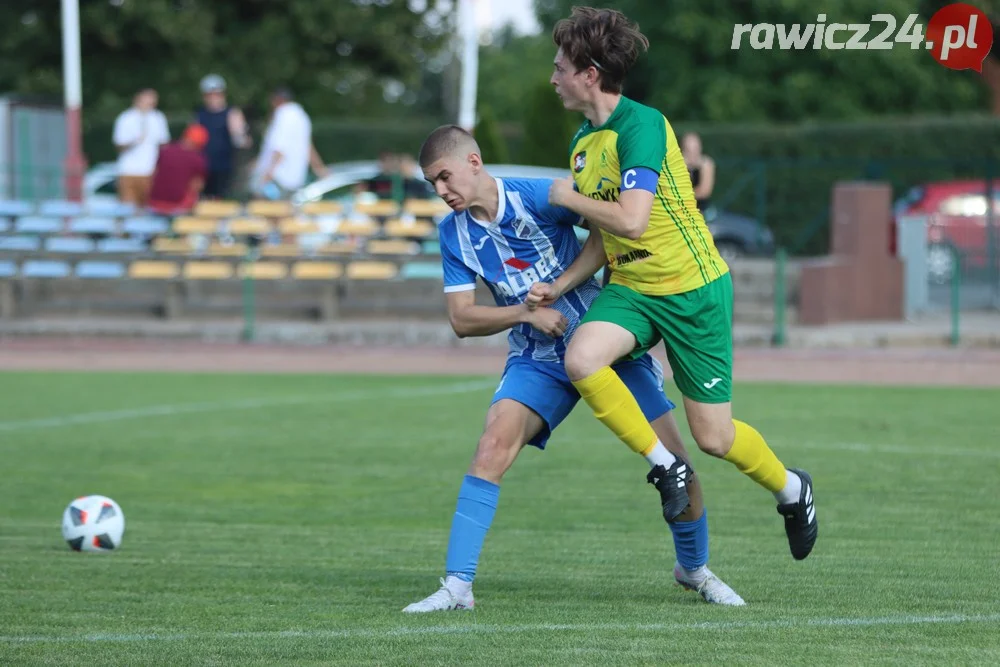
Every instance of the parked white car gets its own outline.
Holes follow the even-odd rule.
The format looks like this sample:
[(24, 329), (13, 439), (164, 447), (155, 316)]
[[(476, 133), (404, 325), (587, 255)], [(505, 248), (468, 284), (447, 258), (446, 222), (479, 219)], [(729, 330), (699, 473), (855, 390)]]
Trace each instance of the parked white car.
[[(298, 204), (326, 199), (334, 199), (349, 195), (352, 187), (359, 183), (376, 177), (380, 173), (377, 161), (355, 161), (328, 165), (329, 175), (310, 184), (295, 193), (292, 198), (293, 203)], [(500, 178), (561, 178), (569, 175), (569, 170), (525, 165), (500, 164), (486, 166), (490, 174)], [(432, 198), (435, 194), (428, 183), (428, 196)]]
[(85, 202), (113, 203), (118, 201), (117, 188), (117, 165), (113, 162), (99, 163), (88, 170), (84, 176), (83, 189), (83, 197)]

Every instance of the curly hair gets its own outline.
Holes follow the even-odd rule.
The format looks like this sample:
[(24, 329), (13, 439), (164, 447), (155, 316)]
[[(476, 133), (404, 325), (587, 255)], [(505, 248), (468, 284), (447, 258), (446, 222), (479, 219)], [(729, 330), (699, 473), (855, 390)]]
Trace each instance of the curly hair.
[(649, 41), (640, 31), (638, 26), (618, 10), (587, 7), (573, 7), (570, 17), (562, 19), (555, 25), (552, 36), (555, 45), (561, 49), (569, 61), (580, 71), (593, 65), (599, 72), (601, 91), (609, 93), (620, 93), (626, 76), (639, 57), (640, 52), (648, 49)]

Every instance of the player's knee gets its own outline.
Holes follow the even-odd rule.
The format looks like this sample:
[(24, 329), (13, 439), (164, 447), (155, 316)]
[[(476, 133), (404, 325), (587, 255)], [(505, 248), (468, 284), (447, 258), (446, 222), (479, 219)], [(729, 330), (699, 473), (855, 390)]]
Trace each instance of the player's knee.
[(725, 456), (731, 448), (735, 437), (735, 430), (731, 420), (714, 420), (710, 421), (691, 422), (691, 428), (692, 434), (700, 450), (714, 457), (721, 458)]
[(511, 465), (521, 445), (510, 438), (486, 431), (480, 438), (472, 465), (474, 474), (488, 479), (501, 477)]
[(599, 350), (596, 346), (583, 344), (578, 345), (570, 344), (565, 356), (565, 366), (566, 372), (571, 381), (577, 381), (588, 377), (596, 372), (606, 365)]

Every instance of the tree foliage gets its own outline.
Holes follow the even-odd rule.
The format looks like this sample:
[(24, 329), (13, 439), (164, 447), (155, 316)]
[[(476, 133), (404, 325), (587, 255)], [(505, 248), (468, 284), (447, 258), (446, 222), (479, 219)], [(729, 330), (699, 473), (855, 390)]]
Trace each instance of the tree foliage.
[[(83, 99), (87, 114), (105, 117), (127, 106), (133, 93), (144, 86), (158, 88), (165, 111), (188, 111), (199, 102), (197, 83), (208, 72), (220, 73), (229, 81), (231, 99), (263, 113), (269, 91), (279, 85), (290, 85), (313, 115), (382, 116), (411, 113), (414, 107), (433, 106), (441, 101), (422, 97), (424, 85), (448, 64), (440, 54), (453, 21), (455, 3), (449, 0), (325, 0), (80, 0)], [(0, 37), (9, 56), (0, 61), (0, 91), (51, 95), (61, 100), (62, 82), (61, 20), (58, 2), (39, 3), (35, 0), (5, 0), (0, 6)]]
[[(625, 93), (662, 110), (670, 119), (727, 122), (749, 122), (852, 119), (882, 115), (904, 115), (988, 109), (989, 91), (981, 76), (971, 71), (953, 71), (940, 66), (924, 48), (911, 49), (909, 43), (895, 43), (891, 50), (752, 49), (746, 35), (739, 50), (732, 50), (734, 24), (803, 24), (816, 22), (819, 13), (825, 13), (827, 23), (871, 23), (870, 41), (885, 25), (871, 20), (872, 14), (887, 13), (897, 18), (897, 31), (909, 15), (917, 11), (912, 0), (843, 0), (834, 6), (821, 8), (810, 0), (766, 0), (759, 2), (733, 2), (729, 0), (682, 0), (666, 3), (655, 0), (623, 0), (611, 4), (637, 22), (650, 41), (650, 49), (630, 75)], [(569, 14), (574, 0), (536, 0), (536, 9), (544, 31), (550, 31), (556, 20)], [(927, 15), (917, 22), (925, 26), (936, 5), (925, 1)]]
[(527, 93), (521, 97), (525, 100), (523, 124), (524, 128), (524, 136), (519, 159), (526, 164), (568, 168), (569, 162), (568, 154), (570, 141), (583, 119), (579, 114), (567, 112), (547, 81), (543, 81), (528, 88)]
[(489, 106), (480, 105), (478, 111), (479, 118), (474, 130), (474, 135), (482, 153), (483, 160), (488, 164), (503, 164), (509, 162), (509, 153), (507, 145), (500, 133), (495, 116)]
[(478, 102), (493, 110), (499, 122), (519, 122), (523, 115), (528, 92), (538, 83), (547, 81), (552, 73), (552, 62), (555, 51), (548, 33), (526, 36), (516, 36), (508, 26), (494, 35), (490, 44), (481, 47), (479, 61)]

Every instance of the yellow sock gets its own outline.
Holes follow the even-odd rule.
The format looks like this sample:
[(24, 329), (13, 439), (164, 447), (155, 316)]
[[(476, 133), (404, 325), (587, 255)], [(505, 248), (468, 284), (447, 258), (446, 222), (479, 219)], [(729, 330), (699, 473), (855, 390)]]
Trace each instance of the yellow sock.
[(737, 420), (733, 420), (736, 434), (734, 442), (729, 452), (725, 455), (724, 459), (732, 463), (743, 473), (759, 484), (773, 493), (777, 493), (783, 489), (786, 483), (786, 471), (785, 467), (769, 447), (762, 436), (752, 426)]
[(599, 420), (636, 453), (643, 454), (651, 450), (658, 440), (657, 436), (647, 421), (635, 399), (620, 378), (610, 366), (606, 366), (588, 377), (573, 383), (583, 399), (590, 407)]

